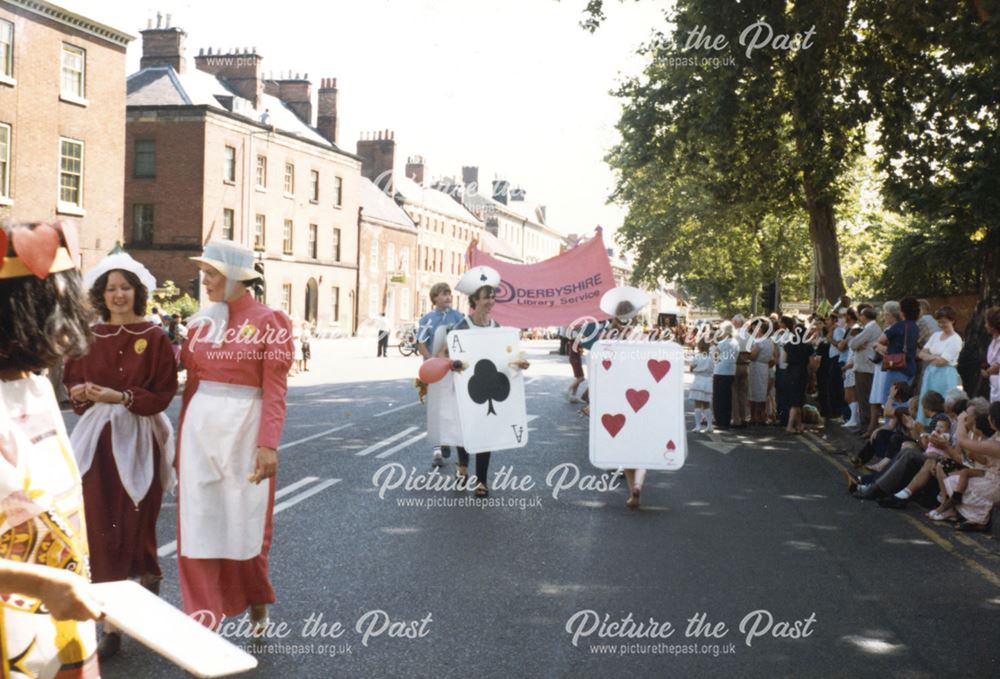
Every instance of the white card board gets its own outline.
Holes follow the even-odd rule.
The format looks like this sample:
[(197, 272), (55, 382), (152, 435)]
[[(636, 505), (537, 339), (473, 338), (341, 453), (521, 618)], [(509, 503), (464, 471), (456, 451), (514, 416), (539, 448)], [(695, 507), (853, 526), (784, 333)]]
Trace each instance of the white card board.
[(678, 470), (684, 465), (687, 446), (684, 413), (684, 354), (681, 346), (673, 342), (633, 342), (601, 340), (594, 344), (589, 354), (590, 410), (590, 435), (589, 458), (594, 466), (605, 469), (627, 468), (662, 470)]
[(247, 671), (257, 667), (257, 660), (252, 656), (133, 581), (116, 581), (91, 585), (96, 599), (101, 603), (106, 619), (116, 628), (198, 677), (219, 677)]
[(464, 371), (453, 373), (464, 447), (470, 453), (520, 448), (527, 445), (528, 433), (523, 371), (508, 365), (520, 358), (519, 332), (512, 328), (485, 328), (453, 331), (448, 335), (449, 356), (453, 360), (460, 360), (469, 365)]

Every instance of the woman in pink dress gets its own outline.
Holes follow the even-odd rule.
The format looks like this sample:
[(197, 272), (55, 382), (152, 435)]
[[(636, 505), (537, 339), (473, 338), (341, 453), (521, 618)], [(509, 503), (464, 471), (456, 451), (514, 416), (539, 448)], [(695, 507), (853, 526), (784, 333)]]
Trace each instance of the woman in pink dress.
[(267, 605), (276, 601), (268, 573), (278, 447), (284, 422), (287, 377), (293, 358), (290, 318), (256, 301), (247, 286), (260, 276), (253, 268), (253, 252), (231, 241), (210, 241), (198, 261), (208, 299), (213, 303), (192, 317), (181, 359), (188, 372), (179, 425), (178, 469), (179, 491), (178, 530), (178, 560), (184, 610), (208, 627), (217, 628), (224, 616), (237, 615), (248, 609), (256, 629), (262, 629), (267, 620)]
[[(157, 283), (146, 267), (123, 252), (106, 257), (84, 277), (84, 285), (90, 290), (91, 304), (104, 321), (91, 328), (96, 340), (85, 356), (67, 362), (63, 378), (75, 412), (82, 417), (73, 429), (71, 441), (83, 482), (93, 582), (109, 582), (135, 577), (149, 590), (157, 594), (162, 576), (157, 557), (156, 525), (164, 492), (173, 489), (173, 429), (164, 412), (177, 392), (177, 367), (171, 343), (162, 327), (144, 320), (147, 298)], [(106, 623), (98, 649), (102, 660), (117, 654), (122, 636)]]
[(4, 676), (74, 679), (99, 678), (94, 619), (101, 613), (89, 590), (88, 551), (80, 478), (50, 380), (36, 373), (86, 351), (90, 336), (79, 275), (75, 270), (77, 238), (72, 224), (0, 224), (0, 511), (0, 667)]

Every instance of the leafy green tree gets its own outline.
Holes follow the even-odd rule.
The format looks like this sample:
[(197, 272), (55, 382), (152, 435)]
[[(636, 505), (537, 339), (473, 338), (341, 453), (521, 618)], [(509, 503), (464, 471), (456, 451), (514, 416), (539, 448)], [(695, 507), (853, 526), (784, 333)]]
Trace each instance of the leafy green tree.
[(886, 285), (891, 291), (926, 292), (980, 291), (977, 314), (967, 331), (959, 368), (966, 385), (974, 391), (979, 383), (978, 368), (986, 340), (983, 321), (984, 309), (1000, 303), (1000, 46), (1000, 1), (988, 0), (960, 3), (932, 0), (917, 3), (898, 0), (858, 0), (856, 20), (866, 97), (880, 125), (881, 169), (886, 175), (885, 191), (890, 207), (918, 216), (919, 222), (897, 239), (887, 260)]

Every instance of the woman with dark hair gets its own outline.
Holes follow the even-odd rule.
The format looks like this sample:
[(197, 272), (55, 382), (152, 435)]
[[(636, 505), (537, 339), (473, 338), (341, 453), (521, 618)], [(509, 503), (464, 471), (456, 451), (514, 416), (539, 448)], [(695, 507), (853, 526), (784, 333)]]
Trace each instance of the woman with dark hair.
[(292, 361), (292, 329), (289, 317), (256, 301), (247, 286), (258, 277), (252, 250), (231, 241), (211, 241), (197, 258), (209, 305), (192, 317), (181, 358), (188, 372), (178, 430), (178, 567), (185, 612), (199, 614), (199, 622), (215, 629), (226, 615), (238, 615), (248, 608), (256, 635), (267, 626), (267, 606), (276, 599), (268, 574), (268, 555), (271, 542), (277, 454), (286, 412), (287, 377)]
[[(956, 317), (955, 311), (949, 306), (942, 306), (934, 315), (940, 330), (930, 336), (917, 357), (926, 364), (920, 380), (920, 397), (932, 390), (942, 395), (962, 383), (957, 370), (957, 361), (963, 345), (962, 339), (954, 329), (954, 324)], [(919, 421), (927, 427), (930, 421), (921, 407), (918, 414)]]
[(805, 328), (791, 317), (785, 316), (780, 321), (785, 332), (782, 342), (787, 364), (784, 381), (788, 411), (787, 432), (801, 435), (804, 431), (802, 411), (806, 401), (806, 391), (809, 378), (808, 374), (810, 360), (814, 351), (812, 344), (807, 340)]
[(899, 301), (897, 314), (892, 313), (895, 309), (889, 301), (884, 306), (884, 310), (897, 319), (892, 325), (886, 328), (879, 340), (883, 354), (883, 373), (881, 383), (882, 390), (877, 401), (882, 404), (887, 400), (890, 387), (898, 381), (904, 381), (908, 384), (912, 384), (917, 372), (916, 365), (917, 344), (919, 332), (916, 322), (920, 309), (918, 301), (914, 298), (908, 297)]
[[(5, 605), (0, 609), (0, 665), (5, 672), (16, 667), (17, 676), (99, 676), (94, 620), (101, 612), (89, 591), (88, 550), (80, 479), (51, 382), (37, 373), (66, 358), (84, 354), (90, 341), (90, 332), (76, 265), (78, 237), (72, 224), (11, 224), (0, 224), (0, 456), (0, 587)], [(82, 621), (75, 623), (58, 623), (61, 619)]]
[[(178, 390), (177, 367), (172, 344), (160, 325), (144, 320), (146, 301), (157, 283), (146, 267), (124, 252), (108, 256), (83, 278), (93, 306), (103, 320), (91, 329), (96, 339), (86, 356), (66, 362), (64, 378), (74, 411), (81, 416), (70, 437), (83, 483), (93, 582), (108, 582), (137, 577), (143, 586), (157, 594), (162, 575), (157, 556), (156, 525), (164, 492), (169, 492), (175, 484), (173, 427), (164, 413)], [(98, 651), (101, 660), (115, 655), (121, 646), (121, 635), (106, 623)]]

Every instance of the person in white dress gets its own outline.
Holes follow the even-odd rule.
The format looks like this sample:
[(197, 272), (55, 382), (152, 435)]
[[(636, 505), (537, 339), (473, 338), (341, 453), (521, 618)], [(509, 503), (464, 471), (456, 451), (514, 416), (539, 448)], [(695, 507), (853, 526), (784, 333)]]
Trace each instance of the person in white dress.
[[(691, 367), (691, 371), (694, 375), (694, 381), (689, 393), (694, 405), (694, 423), (691, 431), (695, 432), (700, 430), (707, 433), (713, 432), (713, 414), (711, 408), (713, 375), (715, 367), (715, 362), (710, 353), (710, 344), (706, 339), (700, 339), (697, 346), (698, 353), (695, 354)], [(701, 430), (703, 418), (707, 424)]]

